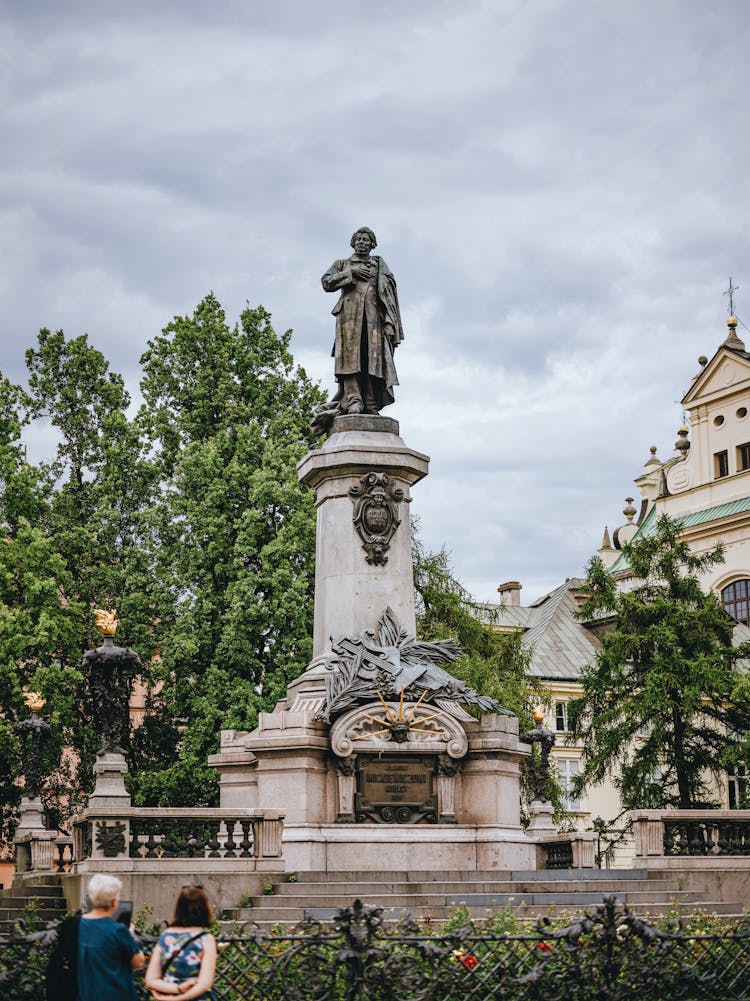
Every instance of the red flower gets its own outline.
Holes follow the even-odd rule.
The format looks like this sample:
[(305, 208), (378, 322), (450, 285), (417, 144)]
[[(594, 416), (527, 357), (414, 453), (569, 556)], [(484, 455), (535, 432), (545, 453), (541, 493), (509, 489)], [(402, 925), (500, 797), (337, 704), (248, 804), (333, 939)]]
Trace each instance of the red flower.
[(479, 962), (476, 957), (461, 950), (454, 950), (452, 953), (450, 958), (452, 962), (458, 962), (468, 970), (472, 970), (478, 966)]

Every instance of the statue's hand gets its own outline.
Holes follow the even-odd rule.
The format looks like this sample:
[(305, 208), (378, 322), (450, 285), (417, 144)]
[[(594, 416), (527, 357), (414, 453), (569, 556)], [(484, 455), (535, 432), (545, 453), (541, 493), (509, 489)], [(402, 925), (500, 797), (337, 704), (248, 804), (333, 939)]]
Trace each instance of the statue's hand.
[(362, 262), (355, 262), (352, 266), (352, 270), (355, 276), (363, 280), (369, 280), (373, 277), (374, 271), (374, 264), (370, 261), (364, 261)]

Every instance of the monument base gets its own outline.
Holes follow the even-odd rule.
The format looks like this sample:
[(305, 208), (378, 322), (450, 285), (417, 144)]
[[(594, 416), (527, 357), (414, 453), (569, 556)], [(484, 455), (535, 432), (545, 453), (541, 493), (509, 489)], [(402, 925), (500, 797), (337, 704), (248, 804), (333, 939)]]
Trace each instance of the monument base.
[(450, 871), (527, 870), (536, 868), (537, 849), (534, 842), (525, 835), (522, 828), (433, 824), (420, 826), (382, 825), (342, 825), (285, 827), (282, 841), (285, 872), (322, 871), (334, 872), (381, 871)]
[[(221, 808), (275, 809), (285, 814), (282, 853), (285, 871), (434, 870), (534, 869), (537, 846), (520, 825), (519, 761), (530, 752), (518, 739), (518, 719), (488, 712), (479, 721), (467, 715), (461, 721), (441, 711), (434, 733), (415, 733), (401, 744), (382, 734), (351, 736), (371, 716), (374, 707), (357, 707), (329, 727), (307, 711), (292, 711), (283, 699), (272, 713), (260, 713), (258, 728), (252, 732), (222, 731), (221, 751), (208, 761), (220, 771)], [(375, 792), (393, 796), (393, 806), (378, 799)], [(402, 821), (388, 824), (389, 810)]]

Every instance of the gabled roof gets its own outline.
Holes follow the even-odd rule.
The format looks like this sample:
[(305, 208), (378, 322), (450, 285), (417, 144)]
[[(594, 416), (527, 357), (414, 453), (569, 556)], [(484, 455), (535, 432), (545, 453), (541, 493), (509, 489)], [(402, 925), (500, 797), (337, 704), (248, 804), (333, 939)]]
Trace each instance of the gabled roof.
[(574, 681), (578, 679), (582, 668), (593, 660), (601, 645), (596, 635), (585, 627), (576, 617), (578, 606), (573, 593), (584, 583), (581, 579), (572, 578), (529, 606), (531, 614), (528, 627), (524, 637), (524, 644), (532, 646), (532, 658), (528, 673), (541, 679)]
[[(729, 389), (726, 382), (720, 377), (719, 372), (725, 362), (729, 359), (740, 362), (743, 367), (747, 369), (747, 378), (750, 378), (750, 353), (742, 349), (722, 344), (694, 381), (682, 399), (682, 404), (688, 404), (696, 399), (714, 392), (728, 393)], [(711, 383), (716, 383), (715, 390)], [(731, 381), (744, 381), (740, 379)]]
[[(571, 578), (529, 606), (505, 606), (520, 628), (524, 629), (523, 644), (532, 648), (532, 657), (527, 674), (546, 681), (577, 681), (584, 667), (593, 662), (602, 644), (595, 632), (577, 618), (578, 606), (575, 594), (585, 582), (579, 578)], [(750, 627), (737, 623), (734, 628), (733, 642), (736, 647), (741, 642), (750, 641)]]

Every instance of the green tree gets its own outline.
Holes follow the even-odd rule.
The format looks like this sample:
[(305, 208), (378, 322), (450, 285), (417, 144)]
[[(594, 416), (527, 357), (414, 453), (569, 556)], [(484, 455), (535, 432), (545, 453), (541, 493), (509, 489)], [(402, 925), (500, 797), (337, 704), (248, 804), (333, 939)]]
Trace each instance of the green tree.
[(264, 308), (245, 308), (237, 325), (230, 326), (216, 298), (209, 294), (190, 317), (177, 317), (150, 344), (142, 359), (144, 404), (138, 421), (152, 437), (164, 494), (159, 519), (158, 572), (175, 596), (174, 619), (164, 636), (157, 673), (162, 686), (151, 693), (153, 712), (136, 738), (136, 753), (154, 764), (132, 780), (135, 794), (142, 803), (200, 804), (217, 801), (217, 776), (206, 764), (207, 755), (217, 750), (220, 728), (253, 728), (259, 709), (269, 709), (307, 664), (311, 655), (315, 535), (314, 496), (297, 482), (296, 463), (317, 440), (308, 429), (313, 409), (324, 397), (295, 364), (289, 350), (291, 331), (277, 335)]
[[(82, 336), (68, 339), (62, 331), (42, 330), (26, 356), (29, 375), (27, 391), (0, 379), (0, 514), (8, 535), (0, 555), (0, 656), (3, 660), (4, 681), (0, 692), (8, 722), (28, 713), (22, 703), (23, 689), (39, 689), (47, 700), (58, 753), (63, 746), (74, 752), (63, 755), (59, 768), (51, 774), (42, 795), (49, 813), (60, 823), (79, 806), (92, 784), (91, 766), (100, 739), (87, 700), (87, 688), (80, 668), (82, 655), (94, 636), (91, 608), (116, 605), (123, 621), (122, 632), (146, 654), (153, 648), (159, 586), (149, 564), (149, 511), (158, 486), (155, 465), (149, 460), (137, 428), (127, 418), (129, 399), (121, 377), (111, 372), (105, 357)], [(53, 429), (56, 451), (53, 459), (33, 466), (27, 462), (22, 437), (31, 422), (43, 422)], [(17, 792), (6, 788), (8, 803)]]
[[(461, 659), (451, 667), (451, 673), (465, 681), (482, 695), (489, 695), (516, 714), (519, 720), (519, 732), (533, 728), (533, 707), (550, 700), (537, 681), (527, 673), (533, 651), (525, 642), (521, 631), (502, 631), (502, 606), (489, 606), (476, 602), (455, 577), (448, 554), (444, 548), (436, 553), (426, 551), (418, 536), (418, 526), (414, 525), (412, 539), (412, 549), (417, 610), (417, 630), (419, 638), (427, 641), (452, 637), (457, 641), (463, 652)], [(557, 775), (552, 771), (547, 782), (547, 796), (555, 808), (555, 821), (565, 825), (566, 817)], [(528, 762), (523, 762), (521, 770), (522, 812), (527, 812), (532, 796)], [(478, 713), (470, 707), (466, 707), (469, 712)]]
[[(48, 508), (49, 480), (28, 464), (21, 439), (28, 399), (22, 389), (0, 376), (0, 578), (0, 805), (0, 839), (9, 839), (16, 821), (16, 809), (22, 790), (19, 780), (23, 772), (17, 740), (12, 731), (13, 724), (30, 715), (24, 703), (24, 691), (41, 690), (49, 701), (45, 711), (54, 725), (54, 737), (47, 754), (50, 771), (60, 760), (62, 747), (71, 734), (70, 723), (75, 717), (74, 700), (81, 678), (76, 673), (72, 686), (61, 665), (61, 652), (75, 643), (80, 612), (73, 594), (72, 579), (62, 558), (40, 524)], [(53, 777), (41, 793), (48, 809), (53, 805), (56, 782)]]
[[(28, 418), (48, 421), (57, 433), (55, 459), (40, 467), (55, 484), (42, 524), (74, 576), (76, 593), (86, 608), (116, 605), (124, 637), (147, 655), (157, 642), (153, 622), (166, 613), (162, 605), (166, 595), (153, 571), (153, 506), (159, 495), (159, 468), (148, 454), (148, 443), (138, 426), (127, 417), (130, 399), (121, 376), (112, 372), (104, 355), (89, 343), (86, 334), (68, 340), (62, 330), (52, 333), (44, 328), (39, 334), (37, 347), (25, 353), (29, 371)], [(79, 638), (78, 649), (68, 652), (75, 664), (89, 644), (92, 624), (87, 611)]]
[(750, 655), (750, 645), (732, 646), (734, 622), (723, 610), (715, 594), (703, 592), (698, 575), (723, 561), (722, 545), (702, 554), (693, 553), (680, 535), (679, 524), (664, 516), (657, 521), (655, 533), (622, 547), (635, 579), (634, 587), (622, 591), (597, 557), (589, 563), (580, 617), (587, 620), (611, 617), (614, 626), (602, 635), (602, 649), (581, 676), (584, 694), (569, 705), (572, 738), (583, 743), (585, 763), (580, 782), (583, 788), (612, 776), (625, 808), (697, 808), (713, 805), (707, 777), (720, 778), (737, 745), (732, 736), (750, 731), (750, 708), (736, 696), (742, 677), (737, 661)]
[(427, 641), (451, 637), (457, 641), (463, 653), (461, 660), (451, 667), (451, 671), (483, 695), (490, 696), (517, 714), (522, 729), (532, 727), (532, 707), (542, 699), (542, 693), (526, 672), (532, 652), (524, 646), (522, 634), (502, 632), (492, 627), (501, 624), (502, 608), (491, 608), (476, 602), (455, 577), (447, 551), (443, 548), (437, 554), (426, 551), (414, 529), (412, 547), (415, 591), (417, 603), (417, 629), (419, 638)]

